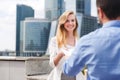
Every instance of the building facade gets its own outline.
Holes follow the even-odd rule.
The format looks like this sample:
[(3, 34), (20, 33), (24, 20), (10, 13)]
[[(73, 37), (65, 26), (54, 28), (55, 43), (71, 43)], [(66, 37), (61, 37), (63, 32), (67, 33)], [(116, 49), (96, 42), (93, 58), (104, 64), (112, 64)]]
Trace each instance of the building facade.
[[(71, 10), (75, 12), (76, 13), (81, 13), (85, 15), (91, 15), (91, 0), (64, 0), (65, 6), (65, 10)], [(71, 6), (71, 4), (72, 4), (72, 5)]]
[(27, 56), (32, 56), (43, 55), (46, 51), (48, 44), (49, 37), (50, 31), (51, 22), (45, 19), (39, 19), (31, 18), (27, 18), (27, 19), (21, 22), (21, 28), (22, 26), (21, 31), (21, 35), (20, 42), (21, 40), (20, 47), (21, 55), (25, 55), (27, 53), (26, 57)]
[(50, 19), (48, 20), (53, 20), (58, 19), (60, 15), (64, 12), (65, 8), (64, 10), (64, 0), (45, 0), (45, 18)]
[(79, 13), (83, 13), (85, 15), (91, 15), (91, 0), (76, 0), (76, 12)]
[(77, 13), (77, 17), (79, 25), (78, 30), (79, 36), (81, 37), (99, 28), (101, 26), (98, 26), (97, 19), (97, 17), (90, 16), (79, 13)]
[(31, 7), (24, 5), (17, 5), (16, 14), (16, 55), (19, 56), (20, 48), (20, 29), (21, 31), (20, 25), (20, 21), (24, 20), (26, 17), (34, 17), (34, 11)]

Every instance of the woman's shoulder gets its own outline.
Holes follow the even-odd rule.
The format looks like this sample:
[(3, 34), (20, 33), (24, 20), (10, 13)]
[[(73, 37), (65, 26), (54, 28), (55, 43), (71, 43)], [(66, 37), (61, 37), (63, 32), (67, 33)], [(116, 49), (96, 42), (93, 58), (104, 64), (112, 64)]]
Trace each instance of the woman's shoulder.
[(53, 44), (57, 44), (57, 41), (56, 36), (51, 38), (51, 43)]
[(50, 41), (49, 47), (50, 45), (50, 47), (56, 49), (54, 48), (58, 48), (57, 41), (56, 37), (52, 37)]
[(52, 41), (56, 41), (56, 36), (55, 36), (51, 38)]

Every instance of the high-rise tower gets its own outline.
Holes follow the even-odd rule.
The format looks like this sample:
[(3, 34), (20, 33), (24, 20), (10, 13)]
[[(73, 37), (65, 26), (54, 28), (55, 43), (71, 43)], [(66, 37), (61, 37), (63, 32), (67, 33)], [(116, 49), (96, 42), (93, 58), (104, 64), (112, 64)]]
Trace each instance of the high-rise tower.
[(79, 13), (83, 13), (85, 15), (91, 15), (91, 0), (76, 0), (76, 12)]
[(46, 18), (50, 20), (54, 20), (59, 18), (59, 17), (64, 11), (65, 10), (64, 7), (65, 3), (64, 5), (64, 0), (45, 0), (45, 18)]
[(17, 5), (17, 8), (16, 13), (17, 11), (16, 16), (16, 55), (19, 56), (20, 48), (20, 21), (24, 20), (26, 17), (34, 17), (34, 11), (31, 7), (24, 5)]
[(27, 18), (25, 20), (21, 22), (21, 30), (20, 34), (21, 32), (20, 36), (21, 34), (20, 39), (21, 43), (20, 44), (20, 51), (23, 52), (19, 55), (32, 56), (37, 56), (37, 54), (39, 55), (43, 55), (46, 51), (48, 44), (49, 37), (50, 31), (51, 22), (49, 20), (45, 19), (28, 18)]
[[(65, 2), (65, 10), (71, 10), (75, 12), (76, 13), (81, 13), (85, 15), (91, 15), (91, 0), (64, 0)], [(70, 5), (71, 4), (73, 5)]]
[(86, 15), (80, 14), (82, 13), (77, 13), (77, 19), (79, 24), (77, 25), (79, 25), (78, 28), (78, 32), (80, 37), (81, 37), (91, 32), (100, 27), (100, 26), (97, 25), (97, 18), (92, 16)]

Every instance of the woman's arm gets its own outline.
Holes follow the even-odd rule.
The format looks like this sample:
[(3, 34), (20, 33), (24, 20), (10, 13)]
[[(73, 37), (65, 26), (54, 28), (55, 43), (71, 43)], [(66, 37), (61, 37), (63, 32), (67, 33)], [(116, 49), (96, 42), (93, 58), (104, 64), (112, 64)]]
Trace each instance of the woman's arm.
[(66, 55), (62, 52), (59, 53), (55, 56), (54, 61), (55, 66), (57, 66), (62, 57)]
[(48, 49), (48, 51), (50, 55), (50, 59), (49, 63), (53, 68), (58, 65), (59, 62), (64, 55), (64, 53), (60, 52), (58, 54), (58, 47), (57, 42), (55, 37), (53, 37), (52, 39), (51, 37), (50, 43)]

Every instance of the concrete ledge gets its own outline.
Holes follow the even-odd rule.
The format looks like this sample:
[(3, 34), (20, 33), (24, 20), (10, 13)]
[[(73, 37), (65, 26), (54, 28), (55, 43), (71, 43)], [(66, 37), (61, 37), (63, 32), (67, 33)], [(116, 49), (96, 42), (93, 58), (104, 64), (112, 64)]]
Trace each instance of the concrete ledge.
[(41, 57), (37, 58), (30, 58), (25, 61), (26, 69), (26, 75), (28, 76), (35, 75), (48, 74), (50, 73), (52, 69), (49, 64), (49, 57)]
[(49, 60), (49, 57), (43, 56), (45, 57), (29, 57), (25, 60), (30, 60), (28, 61), (33, 60)]
[(49, 74), (45, 74), (43, 75), (37, 75), (31, 76), (27, 76), (27, 80), (47, 80)]
[(49, 57), (39, 57), (37, 58), (30, 58), (25, 61), (26, 69), (26, 79), (29, 80), (47, 80), (48, 76), (52, 69), (49, 64)]

